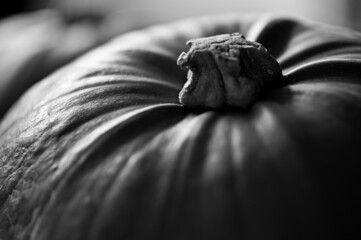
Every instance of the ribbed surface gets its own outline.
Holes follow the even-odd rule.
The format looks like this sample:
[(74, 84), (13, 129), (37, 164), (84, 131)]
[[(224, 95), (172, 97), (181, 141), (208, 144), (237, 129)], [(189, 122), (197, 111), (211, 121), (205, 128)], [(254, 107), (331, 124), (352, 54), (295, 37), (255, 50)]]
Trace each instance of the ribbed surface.
[[(192, 20), (156, 27), (122, 36), (92, 52), (38, 84), (23, 97), (2, 122), (0, 126), (0, 181), (0, 238), (5, 239), (30, 239), (34, 240), (63, 239), (255, 239), (338, 239), (357, 232), (356, 224), (349, 221), (360, 213), (356, 207), (360, 200), (355, 189), (359, 181), (361, 130), (361, 49), (360, 36), (356, 33), (284, 19), (266, 17), (257, 20), (238, 16), (228, 16)], [(280, 62), (289, 85), (271, 92), (248, 110), (190, 112), (178, 104), (178, 94), (185, 80), (185, 74), (175, 65), (178, 54), (186, 48), (185, 43), (187, 39), (237, 31), (262, 43)]]

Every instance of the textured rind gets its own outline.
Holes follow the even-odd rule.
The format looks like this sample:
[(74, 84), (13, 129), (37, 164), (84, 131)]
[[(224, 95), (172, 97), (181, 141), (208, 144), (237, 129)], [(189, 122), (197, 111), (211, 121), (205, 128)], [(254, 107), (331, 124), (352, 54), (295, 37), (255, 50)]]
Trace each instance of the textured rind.
[[(46, 240), (51, 239), (256, 239), (347, 239), (359, 237), (359, 226), (353, 221), (360, 216), (358, 186), (360, 181), (361, 133), (361, 51), (360, 35), (351, 31), (275, 16), (249, 17), (238, 14), (187, 20), (127, 34), (113, 40), (45, 79), (27, 92), (0, 123), (0, 236), (1, 240), (16, 239)], [(176, 60), (180, 52), (184, 51), (184, 42), (191, 38), (215, 35), (230, 32), (241, 32), (246, 38), (262, 43), (279, 62), (289, 85), (270, 92), (246, 111), (217, 111), (189, 112), (178, 104), (178, 94), (186, 79), (185, 73), (178, 68)]]

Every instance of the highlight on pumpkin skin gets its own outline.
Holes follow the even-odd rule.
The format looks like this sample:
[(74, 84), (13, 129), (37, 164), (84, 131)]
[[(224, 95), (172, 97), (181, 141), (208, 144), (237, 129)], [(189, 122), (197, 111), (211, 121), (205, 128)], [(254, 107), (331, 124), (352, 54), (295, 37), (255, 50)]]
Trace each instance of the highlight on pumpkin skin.
[(238, 33), (233, 33), (189, 40), (187, 44), (190, 48), (188, 52), (181, 53), (176, 63), (183, 69), (188, 70), (188, 74), (187, 81), (184, 86), (179, 95), (179, 101), (184, 106), (192, 108), (211, 108), (211, 109), (232, 107), (244, 109), (248, 107), (259, 98), (260, 95), (267, 89), (277, 85), (282, 77), (282, 71), (280, 66), (276, 59), (259, 43), (246, 40), (242, 34)]

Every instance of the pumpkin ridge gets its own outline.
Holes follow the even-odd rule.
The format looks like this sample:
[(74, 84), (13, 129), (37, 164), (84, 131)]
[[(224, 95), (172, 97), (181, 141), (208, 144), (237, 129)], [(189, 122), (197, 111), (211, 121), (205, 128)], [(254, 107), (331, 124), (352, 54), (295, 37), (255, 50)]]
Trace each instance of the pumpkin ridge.
[[(345, 58), (343, 59), (338, 57), (334, 58), (330, 57), (325, 59), (319, 60), (315, 60), (308, 63), (304, 63), (299, 66), (295, 67), (284, 74), (285, 78), (287, 78), (289, 83), (291, 84), (304, 81), (304, 79), (323, 77), (328, 76), (328, 81), (339, 78), (338, 81), (347, 79), (347, 81), (356, 83), (361, 84), (359, 77), (357, 77), (361, 75), (361, 59), (352, 59), (352, 60)], [(348, 75), (348, 78), (343, 77)]]
[(298, 65), (299, 63), (311, 61), (314, 59), (320, 60), (320, 56), (331, 57), (334, 55), (330, 56), (330, 52), (335, 50), (349, 52), (348, 48), (352, 48), (355, 47), (361, 51), (361, 46), (360, 42), (353, 39), (347, 40), (342, 39), (342, 41), (339, 39), (334, 39), (331, 41), (322, 41), (316, 45), (315, 43), (310, 43), (309, 46), (303, 46), (302, 44), (300, 48), (293, 48), (292, 50), (285, 52), (278, 59), (283, 69), (291, 68), (295, 65)]
[[(186, 222), (193, 220), (188, 214), (194, 214), (189, 212), (189, 206), (195, 204), (195, 199), (197, 195), (197, 189), (201, 187), (201, 173), (205, 163), (204, 156), (207, 152), (206, 145), (207, 147), (208, 138), (211, 134), (212, 126), (216, 120), (216, 114), (211, 111), (192, 117), (187, 124), (193, 124), (192, 128), (187, 127), (191, 133), (184, 136), (186, 137), (179, 148), (180, 155), (175, 156), (174, 161), (175, 161), (174, 174), (170, 176), (171, 178), (171, 182), (165, 201), (168, 211), (163, 213), (163, 221), (165, 225), (170, 227), (170, 229), (163, 229), (160, 234), (163, 239), (170, 239), (172, 235), (181, 235), (185, 238), (191, 237), (187, 234), (193, 229), (189, 229), (189, 226), (183, 226), (181, 223), (183, 218)], [(184, 124), (181, 122), (177, 131), (181, 131)], [(185, 209), (182, 211), (178, 210), (180, 209)]]
[(252, 41), (258, 42), (265, 46), (266, 49), (277, 59), (286, 51), (288, 51), (289, 47), (289, 43), (292, 38), (299, 33), (307, 29), (303, 22), (299, 22), (296, 18), (288, 16), (283, 17), (270, 15), (271, 16), (262, 17), (256, 21), (248, 31), (246, 37)]
[[(149, 199), (150, 209), (160, 207), (156, 215), (148, 213), (141, 218), (147, 219), (147, 216), (156, 219), (150, 220), (145, 220), (141, 227), (155, 224), (154, 229), (150, 232), (146, 231), (150, 228), (143, 229), (144, 233), (140, 233), (136, 230), (137, 226), (136, 222), (129, 223), (128, 227), (124, 226), (119, 231), (123, 233), (129, 231), (126, 229), (134, 229), (133, 233), (140, 239), (170, 239), (166, 237), (170, 232), (173, 236), (175, 230), (166, 230), (169, 225), (172, 229), (179, 224), (172, 222), (173, 217), (177, 208), (176, 205), (183, 202), (181, 199), (182, 194), (174, 194), (174, 191), (178, 192), (182, 185), (177, 180), (181, 175), (182, 182), (189, 178), (183, 175), (179, 169), (179, 164), (184, 164), (188, 161), (191, 165), (194, 160), (199, 161), (199, 159), (192, 160), (182, 156), (183, 153), (191, 152), (194, 150), (181, 150), (181, 148), (194, 148), (197, 144), (193, 144), (180, 136), (177, 140), (177, 144), (167, 141), (168, 136), (173, 132), (186, 131), (191, 131), (195, 137), (192, 141), (203, 141), (203, 137), (198, 134), (203, 134), (206, 123), (202, 125), (202, 129), (196, 129), (196, 132), (192, 131), (192, 127), (185, 127), (185, 124), (189, 125), (189, 122), (194, 122), (192, 125), (197, 128), (199, 124), (193, 124), (199, 121), (198, 116), (189, 120), (185, 119), (154, 137), (149, 143), (145, 145), (143, 150), (136, 155), (135, 160), (139, 166), (142, 162), (147, 162), (151, 160), (150, 156), (158, 156), (156, 162), (149, 166), (157, 177), (159, 175), (167, 178), (166, 185), (162, 187), (159, 186), (158, 180), (155, 180), (155, 191), (161, 191), (154, 194), (154, 200), (152, 196), (147, 197), (142, 195), (141, 199), (145, 198)], [(98, 215), (96, 223), (93, 223), (94, 227), (92, 227), (93, 231), (92, 236), (105, 235), (97, 229), (106, 229), (107, 221), (113, 221), (107, 217), (104, 218)], [(113, 181), (112, 193), (120, 196), (118, 185), (124, 185), (117, 181)], [(168, 156), (164, 152), (168, 149), (173, 152), (172, 148), (177, 148), (180, 153), (176, 155), (172, 154)], [(156, 166), (163, 166), (165, 162), (169, 162), (170, 167), (164, 168), (157, 170)], [(101, 205), (107, 208), (112, 204), (103, 202)], [(164, 146), (162, 149), (157, 149), (158, 143)], [(114, 197), (108, 196), (109, 201), (115, 201)], [(99, 213), (102, 213), (107, 216), (105, 209)], [(188, 138), (188, 134), (181, 134)], [(162, 159), (163, 154), (168, 157)], [(179, 201), (170, 200), (170, 197)], [(140, 182), (143, 177), (139, 176)], [(122, 217), (124, 220), (129, 218)], [(188, 130), (183, 130), (184, 127)], [(208, 119), (201, 122), (208, 121)], [(185, 172), (189, 173), (186, 169)], [(127, 204), (123, 207), (126, 208)], [(164, 163), (160, 162), (165, 161)]]
[[(73, 152), (80, 156), (87, 156), (93, 152), (97, 147), (95, 146), (99, 146), (109, 137), (108, 135), (118, 131), (117, 129), (125, 128), (128, 124), (132, 124), (135, 119), (140, 120), (144, 114), (154, 114), (153, 111), (160, 111), (160, 112), (164, 111), (175, 110), (175, 108), (179, 108), (179, 105), (173, 104), (160, 104), (152, 106), (146, 106), (142, 108), (136, 109), (110, 121), (105, 125), (102, 126), (102, 128), (98, 128), (88, 135), (95, 135), (90, 138), (87, 136), (85, 142), (79, 142), (78, 146), (74, 146), (74, 150), (69, 151)], [(67, 164), (65, 163), (70, 161), (63, 157), (63, 163), (59, 162), (61, 168), (66, 168)], [(90, 152), (86, 154), (82, 152), (88, 150), (90, 149)], [(88, 145), (90, 144), (97, 144), (89, 148)], [(53, 178), (57, 178), (57, 174), (55, 173)], [(100, 138), (101, 136), (102, 141), (96, 140)]]
[[(126, 128), (130, 124), (134, 124), (135, 119), (141, 120), (144, 114), (150, 114), (156, 116), (161, 112), (166, 111), (166, 112), (173, 111), (182, 114), (179, 110), (179, 106), (174, 104), (160, 104), (160, 105), (141, 108), (128, 113), (122, 116), (118, 119), (114, 119), (107, 124), (109, 126), (103, 125), (101, 129), (96, 129), (91, 133), (90, 133), (77, 143), (67, 154), (62, 157), (57, 164), (58, 169), (53, 175), (50, 181), (40, 189), (43, 192), (52, 192), (46, 195), (49, 197), (43, 196), (39, 203), (44, 205), (44, 206), (36, 212), (41, 216), (51, 210), (52, 203), (58, 199), (54, 197), (58, 194), (61, 189), (66, 189), (66, 186), (70, 180), (77, 172), (81, 170), (82, 165), (86, 164), (89, 158), (94, 152), (98, 151), (98, 147), (102, 146), (103, 142), (122, 129)], [(40, 216), (32, 225), (37, 229), (44, 223)], [(100, 143), (99, 139), (99, 135), (103, 139)], [(42, 201), (48, 201), (46, 204)], [(117, 125), (119, 121), (121, 125)], [(53, 196), (50, 200), (49, 196)], [(93, 147), (89, 148), (90, 144)], [(114, 128), (118, 129), (116, 132)], [(92, 135), (92, 138), (88, 137)]]
[[(95, 91), (101, 88), (105, 88), (114, 89), (114, 88), (123, 89), (122, 85), (126, 85), (126, 88), (132, 89), (135, 86), (140, 89), (143, 88), (152, 88), (157, 87), (160, 92), (164, 87), (164, 90), (167, 90), (167, 95), (171, 94), (168, 92), (174, 91), (174, 95), (177, 96), (180, 87), (175, 85), (175, 84), (164, 81), (156, 81), (149, 77), (136, 77), (137, 81), (133, 81), (133, 79), (125, 79), (125, 77), (121, 76), (118, 81), (113, 79), (108, 82), (97, 82), (93, 84), (88, 84), (85, 86), (81, 86), (75, 89), (69, 91), (63, 94), (56, 96), (56, 98), (49, 100), (41, 105), (34, 106), (34, 109), (42, 107), (42, 105), (47, 105), (53, 102), (58, 101), (62, 98), (66, 98), (74, 95), (75, 99), (81, 98), (82, 95), (88, 95), (88, 93)], [(108, 78), (112, 76), (97, 76), (99, 77), (94, 77), (96, 81), (101, 81), (102, 78)], [(96, 98), (101, 98), (102, 96), (96, 94)], [(147, 92), (153, 95), (155, 94), (149, 91)]]

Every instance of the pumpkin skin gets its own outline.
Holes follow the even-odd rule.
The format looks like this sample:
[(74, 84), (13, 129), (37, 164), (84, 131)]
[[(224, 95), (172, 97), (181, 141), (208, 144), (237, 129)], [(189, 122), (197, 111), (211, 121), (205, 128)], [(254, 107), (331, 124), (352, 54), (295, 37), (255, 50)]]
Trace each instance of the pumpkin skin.
[[(358, 189), (361, 152), (361, 39), (359, 33), (287, 17), (227, 15), (193, 19), (157, 26), (123, 35), (96, 49), (45, 79), (29, 90), (2, 120), (0, 127), (1, 178), (0, 203), (0, 239), (285, 239), (346, 239), (360, 235), (357, 224), (352, 220), (360, 215)], [(279, 62), (288, 85), (271, 91), (246, 110), (216, 110), (192, 111), (178, 104), (178, 94), (186, 80), (186, 73), (176, 65), (177, 56), (186, 49), (185, 43), (188, 39), (240, 31), (247, 39), (261, 42)]]

